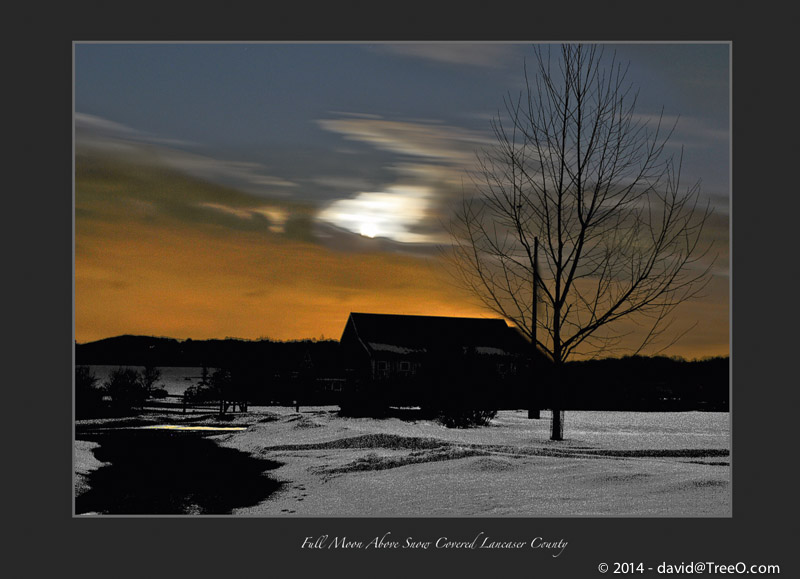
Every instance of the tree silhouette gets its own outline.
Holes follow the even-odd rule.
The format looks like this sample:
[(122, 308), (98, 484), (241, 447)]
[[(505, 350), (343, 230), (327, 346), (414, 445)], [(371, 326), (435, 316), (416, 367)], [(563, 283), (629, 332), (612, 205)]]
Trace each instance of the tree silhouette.
[(112, 404), (116, 410), (125, 412), (129, 411), (133, 408), (142, 408), (146, 395), (146, 391), (141, 379), (140, 374), (135, 370), (131, 368), (124, 368), (120, 367), (112, 371), (104, 386), (107, 393), (111, 398)]
[(153, 394), (153, 388), (161, 378), (161, 372), (157, 367), (148, 364), (144, 368), (141, 374), (141, 381), (147, 395), (149, 396)]
[(676, 306), (697, 295), (709, 281), (708, 248), (700, 246), (700, 236), (711, 209), (699, 203), (699, 183), (680, 189), (681, 155), (668, 154), (665, 148), (675, 127), (666, 127), (662, 115), (649, 121), (635, 112), (637, 93), (626, 79), (627, 69), (595, 45), (565, 44), (555, 57), (549, 48), (535, 47), (536, 75), (525, 74), (525, 89), (517, 96), (506, 96), (504, 110), (491, 122), (496, 144), (479, 152), (477, 169), (470, 174), (479, 194), (464, 198), (451, 224), (452, 250), (449, 254), (459, 280), (490, 309), (510, 320), (553, 359), (550, 404), (553, 415), (551, 439), (563, 439), (562, 401), (559, 376), (564, 363), (572, 354), (596, 355), (618, 349), (624, 332), (619, 323), (626, 318), (645, 327), (636, 353), (659, 337), (664, 338)]
[(92, 370), (89, 366), (76, 366), (75, 373), (75, 412), (76, 418), (81, 418), (92, 417), (99, 413), (102, 409), (102, 404), (103, 390), (98, 387), (98, 379)]

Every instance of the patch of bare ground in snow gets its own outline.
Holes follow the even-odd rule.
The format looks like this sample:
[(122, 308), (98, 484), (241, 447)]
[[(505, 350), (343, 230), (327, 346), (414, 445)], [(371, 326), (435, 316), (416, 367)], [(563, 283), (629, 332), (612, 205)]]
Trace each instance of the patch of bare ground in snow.
[[(652, 449), (630, 450), (597, 449), (581, 447), (570, 447), (556, 448), (543, 446), (539, 447), (500, 446), (496, 445), (474, 445), (468, 445), (469, 448), (478, 448), (488, 452), (514, 456), (535, 456), (593, 458), (603, 459), (610, 458), (630, 459), (643, 458), (680, 458), (728, 457), (730, 452), (726, 449)], [(687, 461), (698, 464), (715, 465), (727, 465), (727, 462)]]
[(472, 462), (472, 468), (477, 472), (503, 472), (512, 471), (518, 468), (518, 465), (510, 460), (493, 457), (487, 457), (485, 458), (481, 458)]
[(298, 450), (352, 449), (370, 449), (374, 448), (395, 449), (431, 449), (450, 445), (448, 442), (431, 438), (410, 437), (388, 434), (367, 434), (358, 436), (342, 438), (326, 442), (269, 446), (264, 448), (265, 451)]
[(653, 475), (646, 473), (624, 473), (622, 474), (606, 474), (598, 476), (593, 479), (596, 483), (601, 484), (632, 483), (631, 482), (643, 481)]
[(719, 489), (726, 488), (729, 484), (727, 480), (717, 479), (714, 478), (710, 479), (688, 480), (664, 489), (664, 492), (669, 492), (689, 490), (706, 489)]
[(289, 417), (286, 421), (293, 423), (293, 428), (297, 429), (314, 428), (321, 428), (324, 426), (314, 421), (312, 418), (303, 416)]

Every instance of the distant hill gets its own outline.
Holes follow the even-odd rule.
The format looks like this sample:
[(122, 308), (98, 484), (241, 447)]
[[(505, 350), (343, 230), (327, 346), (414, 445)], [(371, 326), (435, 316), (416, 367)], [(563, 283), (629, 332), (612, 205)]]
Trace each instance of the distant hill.
[(179, 366), (195, 364), (172, 363), (179, 362), (186, 354), (186, 349), (181, 347), (181, 342), (175, 339), (144, 336), (123, 335), (83, 344), (76, 344), (76, 364), (81, 365), (101, 364), (118, 365), (139, 365), (152, 364), (158, 366)]
[(184, 340), (162, 337), (124, 335), (82, 344), (75, 344), (76, 365), (160, 366), (199, 367), (230, 367), (246, 365), (253, 365), (285, 371), (301, 365), (306, 359), (311, 359), (317, 367), (330, 369), (330, 373), (338, 374), (334, 368), (338, 363), (338, 342), (331, 340), (320, 341), (310, 340), (282, 342), (267, 340), (218, 339), (202, 340)]

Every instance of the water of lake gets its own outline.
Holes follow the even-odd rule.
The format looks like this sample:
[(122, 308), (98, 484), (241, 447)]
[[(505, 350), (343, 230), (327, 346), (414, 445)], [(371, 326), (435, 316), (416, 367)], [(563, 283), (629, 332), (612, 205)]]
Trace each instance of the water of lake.
[(100, 443), (93, 451), (96, 459), (107, 464), (90, 473), (87, 480), (90, 489), (76, 498), (75, 506), (76, 514), (90, 513), (128, 515), (230, 514), (233, 509), (258, 504), (280, 487), (281, 483), (267, 476), (266, 472), (281, 465), (277, 462), (258, 458), (234, 449), (221, 447), (199, 430), (121, 428), (81, 435), (81, 439)]
[[(161, 373), (161, 377), (155, 386), (166, 389), (169, 395), (182, 395), (187, 388), (191, 386), (196, 385), (201, 381), (202, 367), (158, 367)], [(98, 380), (98, 385), (102, 385), (110, 376), (113, 371), (118, 368), (130, 368), (141, 372), (144, 368), (140, 366), (98, 365), (89, 365)], [(208, 368), (209, 377), (213, 372), (214, 368)]]

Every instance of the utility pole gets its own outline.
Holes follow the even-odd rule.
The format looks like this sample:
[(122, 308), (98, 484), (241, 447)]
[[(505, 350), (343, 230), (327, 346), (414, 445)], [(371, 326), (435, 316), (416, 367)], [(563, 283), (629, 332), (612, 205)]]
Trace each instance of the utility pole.
[(537, 394), (536, 374), (537, 342), (537, 329), (538, 321), (537, 308), (538, 304), (537, 299), (537, 289), (539, 281), (538, 260), (538, 237), (534, 237), (533, 274), (532, 320), (531, 343), (532, 348), (531, 361), (531, 375), (530, 396), (528, 414), (528, 419), (540, 419), (540, 413), (539, 404), (540, 398)]

